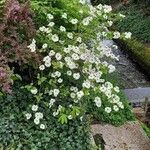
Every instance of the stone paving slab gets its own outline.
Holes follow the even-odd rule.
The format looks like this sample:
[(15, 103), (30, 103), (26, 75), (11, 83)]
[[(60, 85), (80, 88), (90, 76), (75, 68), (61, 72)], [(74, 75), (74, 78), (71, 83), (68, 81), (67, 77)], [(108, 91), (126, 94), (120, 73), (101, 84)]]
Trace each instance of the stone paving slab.
[(111, 125), (106, 124), (106, 125), (97, 124), (93, 125), (92, 126), (92, 130), (93, 136), (97, 134), (100, 134), (102, 137), (105, 143), (105, 150), (150, 150), (150, 140), (145, 133), (138, 122), (129, 122), (131, 123), (126, 123), (126, 124), (119, 127), (115, 127)]
[(132, 89), (126, 89), (124, 90), (125, 94), (130, 101), (133, 102), (144, 102), (145, 101), (145, 97), (149, 97), (150, 99), (150, 88), (136, 88)]

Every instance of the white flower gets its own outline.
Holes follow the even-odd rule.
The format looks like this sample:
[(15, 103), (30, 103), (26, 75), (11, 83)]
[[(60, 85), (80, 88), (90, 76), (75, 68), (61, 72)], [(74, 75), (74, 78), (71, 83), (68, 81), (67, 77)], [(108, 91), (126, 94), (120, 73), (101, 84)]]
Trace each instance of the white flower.
[(132, 34), (131, 32), (125, 32), (124, 35), (125, 33), (125, 38), (128, 39), (130, 39)]
[(50, 67), (51, 66), (51, 62), (46, 61), (45, 64), (46, 67)]
[(113, 38), (116, 39), (120, 38), (120, 33), (118, 32), (114, 32), (113, 35), (114, 35)]
[(112, 7), (108, 5), (104, 5), (103, 7), (104, 9), (104, 13), (108, 13), (112, 11)]
[(58, 112), (53, 112), (53, 115), (54, 117), (58, 115)]
[(101, 103), (101, 98), (99, 97), (95, 97), (94, 101), (97, 107), (101, 107), (102, 103), (101, 105), (102, 101)]
[(116, 86), (115, 88), (114, 86), (114, 91), (118, 93), (120, 92), (120, 90), (118, 86)]
[(28, 113), (25, 115), (27, 120), (28, 120), (33, 116), (29, 113)]
[(45, 67), (46, 66), (42, 65), (38, 67), (40, 68), (39, 69), (43, 71), (45, 68)]
[(39, 29), (41, 32), (45, 32), (46, 31), (46, 27), (44, 26), (40, 27)]
[(64, 48), (64, 52), (66, 53), (70, 53), (70, 49), (68, 48)]
[(113, 25), (113, 22), (112, 21), (108, 21), (108, 25), (111, 26)]
[(67, 19), (67, 13), (63, 13), (62, 18)]
[(116, 105), (113, 106), (114, 111), (118, 112), (119, 110), (118, 106)]
[(68, 118), (70, 120), (73, 118), (72, 115), (69, 115)]
[(79, 60), (79, 58), (80, 58), (78, 54), (74, 53), (73, 52), (72, 57), (74, 60)]
[(100, 10), (102, 10), (103, 6), (104, 5), (100, 4), (96, 7)]
[(49, 95), (52, 95), (53, 94), (53, 90), (50, 90), (49, 93)]
[(61, 60), (62, 59), (62, 55), (60, 53), (56, 53), (55, 57), (57, 60)]
[(50, 22), (48, 25), (50, 27), (52, 27), (56, 24), (54, 22)]
[(37, 112), (36, 114), (35, 112), (35, 117), (38, 119), (42, 119), (43, 117), (43, 113), (39, 112)]
[(106, 107), (105, 110), (106, 113), (109, 113), (113, 110), (109, 107)]
[(108, 17), (105, 13), (103, 16), (104, 19), (108, 19)]
[(80, 121), (83, 121), (83, 116), (81, 116), (80, 119)]
[(67, 37), (70, 39), (73, 39), (73, 33), (67, 33)]
[(83, 97), (84, 96), (84, 92), (83, 91), (79, 91), (78, 93), (77, 91), (77, 96), (79, 99)]
[(47, 14), (48, 19), (51, 20), (55, 17), (51, 14)]
[(35, 95), (35, 93), (36, 95), (38, 91), (37, 88), (33, 88), (32, 90), (31, 88), (31, 93)]
[(50, 102), (50, 103), (54, 103), (56, 100), (55, 99), (51, 99)]
[(50, 109), (52, 107), (56, 100), (55, 99), (51, 99), (49, 105)]
[(108, 66), (109, 69), (109, 73), (111, 73), (115, 71), (116, 70), (115, 66), (111, 65)]
[(70, 95), (70, 97), (74, 99), (76, 96), (76, 94), (72, 92)]
[(31, 44), (28, 46), (26, 47), (28, 48), (32, 51), (30, 52), (35, 52), (36, 50), (36, 43), (35, 39), (33, 39)]
[(58, 81), (58, 83), (62, 83), (63, 81), (64, 80), (60, 78), (56, 81)]
[(59, 38), (57, 34), (53, 34), (55, 35), (52, 35), (51, 39), (53, 40), (51, 41), (58, 42), (59, 40)]
[(42, 48), (45, 49), (49, 46), (48, 45), (46, 42), (45, 44), (43, 44)]
[(41, 124), (40, 127), (40, 129), (44, 130), (46, 127), (44, 124)]
[(74, 73), (73, 76), (74, 79), (77, 80), (80, 78), (80, 73)]
[(48, 56), (47, 56), (43, 58), (43, 61), (46, 62), (50, 62), (51, 60), (52, 59)]
[(54, 96), (57, 97), (60, 92), (59, 89), (54, 89), (53, 92), (54, 92)]
[(86, 4), (86, 0), (81, 0), (79, 1), (82, 5)]
[(82, 22), (84, 26), (88, 26), (90, 22), (88, 18), (84, 18)]
[(122, 102), (119, 102), (117, 103), (120, 108), (123, 109), (124, 109), (124, 106)]
[(78, 23), (78, 19), (72, 19), (70, 22), (73, 24), (77, 24)]
[(72, 71), (67, 71), (67, 75), (70, 76), (72, 75)]
[(37, 111), (38, 109), (38, 105), (32, 105), (32, 111)]
[(82, 42), (82, 38), (80, 37), (78, 37), (77, 40), (77, 42), (81, 43)]
[(60, 31), (65, 32), (66, 32), (66, 28), (62, 26), (60, 26)]
[(54, 56), (55, 54), (54, 50), (52, 50), (49, 52), (49, 56)]
[(61, 76), (61, 72), (57, 71), (53, 74), (55, 74), (55, 76), (60, 77)]
[(34, 122), (37, 126), (40, 122), (41, 121), (37, 118), (36, 119), (35, 117)]
[(91, 87), (91, 84), (89, 80), (87, 80), (83, 82), (82, 86), (88, 89)]

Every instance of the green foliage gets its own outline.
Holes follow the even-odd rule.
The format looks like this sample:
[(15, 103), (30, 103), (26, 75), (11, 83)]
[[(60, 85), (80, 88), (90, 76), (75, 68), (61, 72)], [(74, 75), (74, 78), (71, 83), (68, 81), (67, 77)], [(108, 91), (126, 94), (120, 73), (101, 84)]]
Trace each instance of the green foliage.
[(141, 123), (141, 125), (143, 129), (149, 138), (150, 138), (150, 127), (149, 127), (143, 123)]
[(104, 4), (110, 4), (112, 0), (91, 0), (91, 1), (93, 5)]
[(61, 125), (63, 124), (58, 123), (57, 119), (50, 115), (48, 116), (49, 120), (48, 119), (49, 124), (46, 130), (44, 130), (37, 128), (37, 126), (33, 124), (29, 126), (29, 125), (24, 117), (23, 111), (25, 111), (27, 106), (28, 106), (28, 103), (32, 102), (32, 96), (28, 93), (26, 93), (24, 89), (20, 90), (20, 84), (16, 84), (15, 88), (12, 90), (14, 91), (12, 95), (8, 95), (2, 96), (0, 98), (1, 107), (0, 108), (0, 119), (1, 117), (0, 126), (0, 142), (6, 149), (10, 149), (11, 148), (16, 150), (23, 149), (30, 149), (35, 150), (46, 149), (53, 150), (57, 149), (66, 150), (88, 150), (90, 149), (89, 126), (89, 122), (87, 117), (82, 119), (84, 120), (83, 121), (77, 120), (71, 121), (67, 124)]
[[(105, 107), (109, 105), (106, 99), (105, 101), (105, 98), (103, 98), (102, 109), (97, 109), (94, 105), (94, 103), (90, 105), (88, 105), (89, 107), (89, 111), (93, 116), (94, 120), (99, 120), (101, 122), (109, 123), (113, 125), (118, 126), (123, 124), (128, 121), (132, 121), (136, 119), (135, 118), (132, 112), (131, 113), (131, 108), (128, 103), (128, 100), (122, 92), (120, 92), (119, 95), (120, 98), (122, 103), (123, 103), (124, 107), (124, 109), (120, 109), (118, 112), (112, 111), (111, 114), (109, 114), (104, 111), (102, 111)], [(90, 99), (89, 100), (90, 102)]]
[(141, 0), (143, 1), (139, 0), (132, 0), (132, 3), (137, 4), (143, 4), (147, 6), (149, 6), (150, 2), (150, 0)]
[[(77, 1), (73, 0), (58, 0), (53, 1), (51, 0), (47, 0), (43, 2), (44, 1), (31, 0), (31, 5), (36, 15), (35, 16), (35, 20), (37, 28), (38, 28), (44, 25), (48, 24), (47, 19), (47, 14), (50, 13), (55, 16), (54, 17), (55, 26), (54, 30), (59, 36), (60, 37), (62, 36), (60, 32), (58, 31), (60, 26), (61, 25), (65, 26), (68, 32), (69, 31), (74, 31), (77, 35), (77, 33), (82, 37), (83, 41), (87, 40), (92, 39), (92, 35), (96, 36), (94, 31), (101, 20), (104, 22), (101, 18), (97, 20), (93, 23), (87, 28), (79, 27), (77, 28), (68, 23), (67, 21), (61, 18), (62, 15), (65, 11), (68, 15), (68, 19), (76, 18), (80, 21), (85, 15), (86, 18), (87, 14), (87, 10), (86, 6), (82, 7), (83, 11), (82, 15), (76, 10), (81, 10), (81, 7)], [(119, 112), (115, 112), (111, 115), (103, 111), (105, 107), (110, 105), (110, 103), (108, 102), (106, 97), (101, 97), (103, 100), (103, 104), (102, 108), (98, 109), (99, 108), (95, 109), (95, 106), (93, 101), (92, 101), (95, 96), (95, 92), (93, 90), (93, 95), (88, 96), (89, 100), (85, 99), (84, 102), (88, 101), (88, 103), (87, 103), (90, 107), (88, 112), (92, 112), (93, 116), (99, 120), (117, 125), (123, 123), (129, 119), (130, 121), (133, 117), (132, 114), (125, 98), (121, 96), (121, 98), (124, 105), (125, 102), (125, 110), (120, 110)], [(46, 40), (46, 38), (45, 34), (38, 34), (37, 39), (37, 43), (39, 48), (41, 48), (42, 44), (42, 43), (46, 43), (50, 45), (50, 49), (55, 49), (60, 52), (63, 50), (62, 45), (56, 44), (48, 38)], [(66, 123), (68, 122), (67, 115), (62, 113), (62, 114), (58, 120), (62, 123)], [(64, 46), (69, 44), (72, 45), (72, 44), (68, 39), (67, 41), (64, 45)], [(45, 82), (41, 82), (42, 86), (42, 87), (47, 86)], [(64, 91), (63, 95), (69, 95), (68, 91)], [(65, 83), (65, 87), (67, 90), (68, 83)], [(63, 69), (63, 70), (62, 74), (68, 70)], [(57, 69), (59, 68), (59, 65), (58, 68), (57, 67), (52, 70)], [(55, 82), (52, 86), (50, 87), (55, 86)], [(77, 87), (81, 88), (79, 85), (80, 85), (79, 83), (78, 86)], [(42, 81), (40, 79), (38, 82)], [(74, 84), (72, 80), (72, 84), (76, 85)], [(66, 103), (67, 107), (68, 103)], [(93, 105), (89, 104), (92, 103)], [(43, 52), (46, 53), (46, 51)], [(82, 34), (79, 33), (81, 32)], [(95, 38), (94, 36), (93, 39)], [(88, 90), (87, 93), (88, 95)]]
[[(65, 11), (69, 16), (70, 17), (79, 19), (83, 17), (77, 13), (80, 13), (76, 10), (80, 10), (81, 8), (81, 6), (77, 0), (45, 0), (43, 3), (43, 0), (32, 0), (31, 2), (31, 6), (35, 14), (35, 17), (34, 17), (36, 25), (38, 28), (42, 26), (47, 24), (47, 14), (49, 13), (53, 14), (55, 19), (55, 23), (58, 25), (67, 25), (67, 22), (63, 22), (65, 21), (60, 17)], [(85, 10), (82, 11), (85, 13)]]
[(146, 17), (143, 12), (139, 7), (135, 6), (132, 6), (128, 8), (129, 9), (123, 8), (121, 11), (121, 13), (125, 14), (126, 16), (122, 21), (117, 23), (115, 26), (115, 28), (116, 28), (123, 32), (125, 31), (129, 31), (132, 32), (133, 36), (142, 41), (145, 42), (149, 43), (150, 41), (150, 31), (149, 26), (150, 28), (150, 21), (149, 17)]
[(122, 46), (126, 49), (124, 50), (127, 50), (137, 63), (148, 73), (150, 73), (149, 69), (150, 65), (150, 48), (145, 47), (140, 41), (136, 39), (131, 39), (133, 40), (128, 40), (120, 41), (121, 45)]

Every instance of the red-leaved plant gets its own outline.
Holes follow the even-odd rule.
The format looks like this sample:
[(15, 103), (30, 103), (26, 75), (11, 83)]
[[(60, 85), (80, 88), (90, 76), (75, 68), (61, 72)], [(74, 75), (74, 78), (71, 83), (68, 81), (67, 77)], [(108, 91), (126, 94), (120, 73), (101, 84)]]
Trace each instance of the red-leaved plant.
[(12, 72), (11, 70), (15, 70), (15, 72), (19, 73), (21, 68), (22, 69), (29, 64), (33, 67), (34, 66), (39, 62), (39, 58), (38, 54), (34, 53), (31, 53), (27, 46), (30, 42), (29, 40), (33, 38), (35, 35), (35, 30), (36, 32), (32, 19), (32, 14), (29, 8), (29, 2), (24, 3), (26, 4), (21, 4), (16, 0), (6, 0), (4, 7), (3, 16), (3, 18), (0, 18), (1, 22), (0, 23), (0, 86), (4, 92), (10, 93), (11, 91), (11, 86), (12, 82), (11, 78)]

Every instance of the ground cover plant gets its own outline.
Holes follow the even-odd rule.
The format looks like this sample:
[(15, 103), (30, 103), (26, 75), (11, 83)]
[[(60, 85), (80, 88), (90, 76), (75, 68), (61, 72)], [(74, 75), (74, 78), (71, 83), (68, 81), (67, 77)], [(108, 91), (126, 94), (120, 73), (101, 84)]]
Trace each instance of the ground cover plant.
[[(133, 118), (131, 111), (124, 97), (120, 95), (121, 92), (118, 86), (110, 82), (108, 76), (115, 71), (115, 66), (106, 61), (112, 59), (118, 60), (119, 58), (112, 53), (111, 48), (103, 45), (102, 40), (106, 38), (110, 39), (113, 38), (131, 38), (131, 32), (119, 33), (118, 31), (112, 32), (107, 29), (113, 24), (113, 20), (120, 19), (124, 16), (117, 14), (113, 14), (111, 6), (105, 5), (99, 5), (95, 7), (86, 4), (85, 0), (60, 0), (50, 1), (52, 0), (41, 1), (32, 0), (30, 5), (34, 13), (34, 17), (31, 17), (37, 30), (35, 36), (30, 38), (19, 30), (18, 23), (14, 25), (19, 37), (23, 35), (28, 39), (25, 43), (26, 47), (22, 47), (27, 54), (22, 58), (29, 58), (26, 63), (21, 64), (21, 66), (31, 66), (31, 71), (28, 70), (27, 76), (27, 80), (25, 80), (26, 73), (19, 72), (16, 66), (9, 63), (7, 65), (11, 71), (11, 65), (20, 73), (22, 80), (14, 82), (14, 86), (10, 95), (2, 90), (0, 98), (1, 102), (1, 108), (3, 108), (0, 113), (2, 120), (0, 124), (1, 128), (0, 133), (0, 142), (4, 150), (5, 149), (62, 149), (69, 150), (82, 149), (91, 149), (89, 133), (89, 125), (88, 116), (93, 116), (99, 120), (117, 125)], [(16, 0), (10, 2), (14, 7), (10, 10), (15, 10), (15, 17), (20, 4)], [(2, 47), (3, 55), (10, 49), (3, 49), (8, 44), (4, 42)], [(13, 60), (19, 66), (19, 59), (15, 56)], [(26, 20), (25, 16), (22, 21)], [(5, 58), (9, 58), (7, 54)]]
[(143, 11), (143, 10), (138, 7), (140, 6), (132, 5), (131, 6), (126, 8), (127, 7), (122, 8), (121, 13), (125, 15), (126, 16), (122, 21), (117, 23), (116, 26), (120, 31), (124, 32), (128, 30), (130, 30), (132, 32), (133, 36), (139, 40), (144, 43), (149, 43), (150, 41), (150, 34), (149, 30), (150, 22), (149, 16), (146, 16)]

